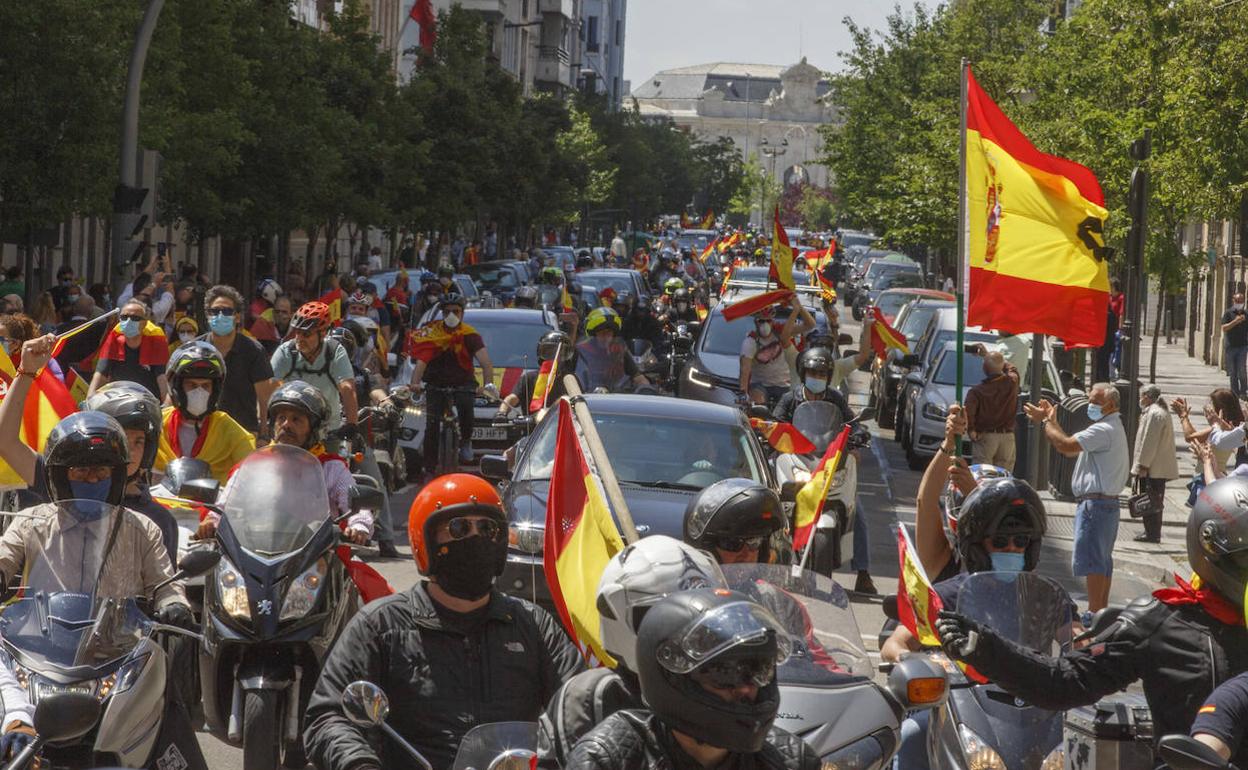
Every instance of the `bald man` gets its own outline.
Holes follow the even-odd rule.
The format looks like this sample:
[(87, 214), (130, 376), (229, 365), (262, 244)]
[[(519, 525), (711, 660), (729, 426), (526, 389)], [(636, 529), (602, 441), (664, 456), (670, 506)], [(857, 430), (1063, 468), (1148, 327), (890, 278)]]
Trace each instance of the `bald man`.
[(973, 462), (995, 465), (1012, 472), (1015, 464), (1015, 429), (1019, 383), (1019, 373), (1015, 367), (1007, 363), (1002, 353), (995, 350), (988, 352), (981, 343), (976, 352), (982, 359), (985, 379), (969, 391), (965, 400), (969, 436), (972, 441)]

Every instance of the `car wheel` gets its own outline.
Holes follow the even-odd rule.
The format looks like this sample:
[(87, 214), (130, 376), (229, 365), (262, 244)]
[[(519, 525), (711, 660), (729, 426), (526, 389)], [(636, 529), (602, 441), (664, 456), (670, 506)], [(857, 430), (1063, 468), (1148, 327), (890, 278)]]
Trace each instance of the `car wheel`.
[(852, 309), (852, 315), (855, 321), (862, 321), (865, 314), (865, 309), (863, 305), (858, 303), (855, 303)]
[(908, 466), (912, 470), (919, 471), (924, 470), (927, 464), (927, 459), (917, 454), (915, 450), (914, 438), (909, 430), (906, 432), (907, 439), (905, 450), (905, 454)]
[(888, 402), (887, 398), (881, 398), (877, 410), (877, 425), (882, 428), (893, 428), (896, 424), (896, 407)]

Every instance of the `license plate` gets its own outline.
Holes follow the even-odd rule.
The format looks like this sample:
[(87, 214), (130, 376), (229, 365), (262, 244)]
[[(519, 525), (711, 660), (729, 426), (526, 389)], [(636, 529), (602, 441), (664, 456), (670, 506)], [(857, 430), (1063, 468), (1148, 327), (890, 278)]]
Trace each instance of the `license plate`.
[(473, 441), (505, 441), (507, 438), (507, 431), (505, 428), (485, 427), (478, 427), (474, 426), (472, 436)]

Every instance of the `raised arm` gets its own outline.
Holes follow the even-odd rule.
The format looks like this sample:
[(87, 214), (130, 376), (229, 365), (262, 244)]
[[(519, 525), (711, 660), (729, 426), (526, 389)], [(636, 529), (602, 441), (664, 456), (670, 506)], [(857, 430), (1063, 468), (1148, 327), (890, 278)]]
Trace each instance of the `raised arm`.
[(18, 374), (10, 384), (6, 395), (0, 402), (0, 458), (9, 464), (23, 481), (29, 486), (35, 483), (36, 452), (20, 440), (20, 431), (25, 402), (37, 372), (49, 362), (56, 335), (48, 334), (26, 341), (22, 347), (21, 364)]

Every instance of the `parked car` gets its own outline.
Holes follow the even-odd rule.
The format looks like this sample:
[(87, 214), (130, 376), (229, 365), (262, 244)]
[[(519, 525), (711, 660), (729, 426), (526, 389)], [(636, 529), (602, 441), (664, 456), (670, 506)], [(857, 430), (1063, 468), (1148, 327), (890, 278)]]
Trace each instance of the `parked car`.
[[(899, 362), (903, 352), (891, 348), (883, 358), (877, 357), (872, 362), (872, 380), (870, 386), (870, 404), (877, 407), (877, 424), (883, 428), (892, 428), (895, 424), (899, 386), (905, 373)], [(914, 351), (920, 335), (935, 312), (942, 307), (956, 307), (953, 298), (943, 300), (944, 293), (925, 289), (923, 295), (904, 295), (900, 292), (916, 290), (899, 290), (898, 296), (908, 297), (907, 301), (890, 321), (902, 336), (906, 337), (908, 347)], [(936, 293), (942, 297), (929, 296)]]
[(912, 272), (922, 279), (922, 267), (917, 263), (900, 254), (892, 254), (887, 256), (872, 259), (866, 263), (864, 272), (854, 285), (854, 300), (853, 305), (856, 318), (861, 318), (861, 309), (866, 307), (866, 301), (882, 278), (896, 272)]
[(648, 304), (650, 300), (650, 291), (642, 274), (638, 270), (615, 268), (603, 268), (584, 271), (576, 274), (575, 279), (583, 286), (593, 287), (599, 293), (609, 287), (615, 290), (618, 296), (628, 292), (641, 303)]
[(895, 270), (885, 272), (874, 280), (865, 290), (858, 293), (853, 310), (854, 317), (858, 320), (862, 320), (870, 308), (876, 305), (880, 295), (889, 289), (918, 289), (923, 287), (924, 280), (921, 272), (906, 270)]
[[(880, 292), (872, 303), (872, 307), (879, 309), (887, 322), (893, 324), (901, 308), (917, 298), (926, 298), (953, 302), (957, 299), (954, 295), (943, 291), (918, 287), (891, 287)], [(901, 274), (907, 277), (911, 274)]]
[[(776, 489), (763, 449), (740, 409), (661, 396), (587, 394), (584, 398), (610, 461), (639, 535), (662, 534), (681, 539), (685, 508), (701, 489), (724, 478), (743, 477)], [(503, 484), (503, 505), (509, 521), (509, 546), (506, 566), (497, 586), (503, 591), (550, 607), (550, 596), (542, 566), (547, 502), (557, 434), (558, 410), (550, 410), (516, 454), (514, 469), (501, 456), (483, 458), (482, 474)], [(791, 537), (786, 527), (773, 542), (773, 553), (791, 554)]]

